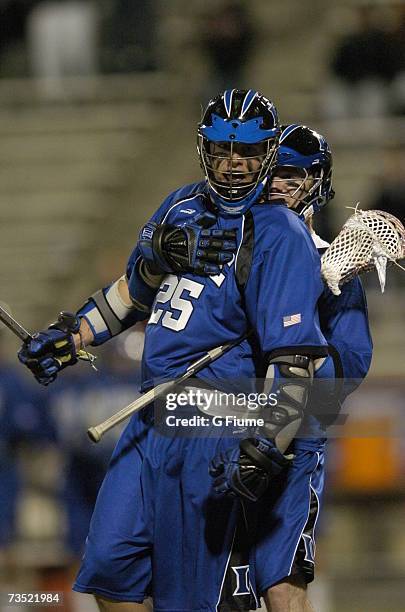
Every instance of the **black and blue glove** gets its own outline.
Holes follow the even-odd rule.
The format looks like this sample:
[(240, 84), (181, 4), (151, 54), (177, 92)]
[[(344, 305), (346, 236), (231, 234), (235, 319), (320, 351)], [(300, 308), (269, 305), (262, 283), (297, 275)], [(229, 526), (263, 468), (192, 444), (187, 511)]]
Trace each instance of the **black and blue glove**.
[(218, 493), (236, 495), (253, 502), (257, 501), (264, 493), (268, 487), (271, 479), (279, 475), (291, 465), (293, 457), (291, 455), (285, 456), (278, 450), (273, 440), (259, 437), (242, 440), (239, 446), (221, 453), (211, 461), (210, 474), (214, 479), (213, 488)]
[(37, 381), (45, 386), (54, 381), (59, 371), (70, 365), (74, 365), (77, 361), (77, 353), (73, 337), (73, 334), (78, 333), (80, 326), (80, 319), (73, 314), (62, 312), (59, 316), (58, 320), (50, 326), (47, 330), (41, 331), (33, 335), (31, 339), (24, 343), (18, 354), (19, 361), (30, 369)]
[(231, 261), (237, 248), (235, 229), (227, 230), (208, 228), (216, 221), (216, 217), (211, 212), (198, 213), (188, 224), (180, 227), (164, 223), (159, 225), (153, 222), (147, 223), (140, 231), (138, 246), (145, 261), (152, 273), (179, 273), (190, 272), (200, 275), (215, 275), (220, 273), (223, 265)]

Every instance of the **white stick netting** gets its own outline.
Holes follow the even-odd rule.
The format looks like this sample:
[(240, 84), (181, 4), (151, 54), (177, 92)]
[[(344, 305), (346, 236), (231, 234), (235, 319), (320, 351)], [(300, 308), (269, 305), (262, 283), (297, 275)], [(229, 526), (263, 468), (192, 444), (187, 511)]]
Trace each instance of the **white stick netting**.
[(346, 222), (341, 231), (321, 258), (321, 268), (322, 276), (335, 296), (341, 293), (339, 287), (357, 274), (376, 268), (378, 273), (382, 291), (384, 291), (386, 266), (388, 262), (395, 262), (405, 256), (405, 229), (401, 222), (394, 216), (383, 211), (375, 210), (361, 211), (356, 208), (354, 213)]

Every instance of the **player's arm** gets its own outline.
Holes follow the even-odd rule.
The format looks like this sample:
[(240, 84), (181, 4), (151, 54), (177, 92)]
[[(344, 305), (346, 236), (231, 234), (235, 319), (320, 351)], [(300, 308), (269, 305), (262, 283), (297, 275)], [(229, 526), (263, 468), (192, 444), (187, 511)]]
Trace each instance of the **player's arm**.
[[(19, 353), (19, 360), (29, 368), (40, 383), (46, 385), (55, 380), (59, 371), (77, 362), (77, 351), (89, 345), (100, 345), (137, 323), (148, 318), (155, 296), (164, 276), (168, 270), (185, 271), (195, 268), (202, 273), (217, 273), (224, 262), (228, 261), (236, 248), (235, 231), (195, 229), (194, 223), (181, 229), (150, 221), (154, 225), (159, 238), (154, 247), (153, 238), (148, 245), (143, 228), (139, 242), (130, 256), (125, 275), (91, 295), (75, 315), (64, 313), (46, 330), (39, 332), (32, 341), (23, 345)], [(145, 260), (145, 253), (159, 262), (159, 266)], [(165, 245), (163, 239), (168, 229), (172, 241)], [(184, 255), (184, 248), (188, 256)]]
[[(289, 224), (272, 237), (272, 241), (252, 267), (251, 276), (246, 288), (246, 306), (249, 318), (255, 329), (262, 350), (265, 376), (279, 392), (278, 406), (268, 411), (265, 430), (268, 438), (273, 440), (279, 450), (284, 452), (299, 429), (308, 405), (309, 393), (317, 370), (321, 367), (327, 372), (326, 363), (329, 359), (327, 343), (321, 331), (317, 304), (323, 288), (320, 272), (320, 261), (319, 256), (304, 225), (294, 217)], [(290, 212), (284, 222), (292, 217)]]
[(303, 421), (313, 382), (316, 363), (320, 360), (324, 362), (330, 358), (315, 358), (315, 354), (322, 355), (325, 351), (320, 347), (312, 354), (312, 347), (291, 347), (282, 350), (280, 354), (275, 353), (268, 361), (268, 372), (272, 393), (277, 393), (278, 398), (277, 405), (265, 409), (264, 426), (253, 436), (242, 440), (239, 446), (215, 457), (211, 464), (210, 472), (214, 479), (214, 489), (219, 493), (232, 493), (251, 501), (257, 501), (267, 489), (272, 479), (289, 468), (293, 460), (293, 454), (285, 454), (291, 442), (296, 435)]
[(210, 213), (200, 213), (193, 217), (188, 224), (180, 228), (167, 223), (160, 223), (172, 206), (174, 194), (171, 194), (152, 218), (141, 230), (138, 243), (129, 259), (126, 274), (108, 286), (95, 292), (78, 311), (75, 316), (64, 314), (46, 330), (36, 334), (33, 341), (23, 345), (18, 358), (29, 368), (40, 383), (46, 385), (53, 381), (60, 370), (77, 362), (77, 351), (89, 345), (99, 345), (148, 317), (157, 291), (163, 278), (168, 272), (179, 273), (189, 271), (199, 274), (217, 274), (223, 265), (231, 259), (236, 248), (236, 230), (208, 229), (217, 219)]
[[(162, 277), (146, 270), (139, 248), (136, 246), (129, 259), (125, 275), (108, 286), (101, 289), (87, 299), (85, 303), (75, 314), (61, 313), (56, 321), (47, 329), (34, 334), (34, 338), (22, 346), (18, 354), (19, 360), (30, 369), (39, 383), (46, 385), (55, 380), (59, 371), (77, 363), (77, 350), (89, 345), (100, 345), (140, 320), (147, 318), (156, 291)], [(151, 219), (151, 222), (159, 222), (173, 203), (174, 192), (164, 202)]]
[(247, 314), (261, 345), (267, 379), (272, 390), (278, 392), (277, 406), (267, 408), (264, 415), (265, 425), (256, 435), (241, 442), (238, 448), (234, 449), (214, 460), (211, 473), (215, 477), (214, 486), (218, 492), (232, 492), (253, 501), (257, 500), (266, 489), (271, 479), (290, 466), (292, 457), (284, 454), (300, 427), (308, 406), (309, 396), (316, 369), (321, 363), (325, 371), (329, 358), (326, 342), (320, 330), (317, 309), (317, 301), (322, 291), (319, 258), (306, 232), (299, 227), (273, 238), (272, 243), (253, 264), (245, 292)]

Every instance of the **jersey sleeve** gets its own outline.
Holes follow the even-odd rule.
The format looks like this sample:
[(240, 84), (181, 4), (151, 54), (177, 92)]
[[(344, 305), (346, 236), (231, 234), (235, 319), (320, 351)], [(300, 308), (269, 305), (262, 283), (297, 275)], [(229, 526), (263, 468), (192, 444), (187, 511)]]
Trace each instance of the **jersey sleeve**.
[(257, 334), (263, 353), (267, 356), (276, 352), (286, 354), (290, 349), (305, 348), (305, 354), (311, 354), (315, 356), (323, 356), (327, 354), (327, 343), (320, 328), (317, 303), (323, 289), (320, 272), (320, 261), (319, 256), (306, 229), (296, 224), (286, 226), (284, 232), (279, 231), (277, 236), (267, 240), (268, 244), (253, 262), (245, 291), (245, 304), (248, 317)]
[[(160, 284), (160, 280), (150, 279), (146, 279), (142, 271), (140, 266), (142, 258), (139, 247), (136, 244), (128, 260), (126, 270), (126, 275), (128, 282), (128, 287), (130, 295), (134, 303), (142, 305), (146, 310), (152, 306), (157, 290)], [(162, 223), (171, 207), (178, 191), (175, 191), (167, 197), (156, 212), (152, 215), (148, 221), (158, 224)]]
[(337, 352), (340, 358), (345, 382), (345, 396), (355, 390), (367, 373), (371, 363), (373, 346), (369, 326), (366, 299), (360, 279), (356, 277), (341, 287), (341, 295), (336, 296), (326, 287), (319, 301), (319, 308), (321, 328), (328, 342)]

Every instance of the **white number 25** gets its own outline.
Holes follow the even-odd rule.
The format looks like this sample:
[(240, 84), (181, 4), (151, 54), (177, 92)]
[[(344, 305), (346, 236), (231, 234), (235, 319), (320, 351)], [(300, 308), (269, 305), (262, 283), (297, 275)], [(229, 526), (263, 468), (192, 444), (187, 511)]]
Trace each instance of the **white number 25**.
[[(168, 275), (165, 279), (161, 289), (156, 296), (154, 309), (149, 320), (149, 324), (157, 324), (160, 320), (164, 311), (163, 309), (159, 308), (159, 304), (170, 302), (170, 309), (165, 312), (161, 322), (162, 326), (170, 329), (174, 331), (180, 331), (185, 328), (191, 316), (194, 307), (191, 301), (181, 296), (184, 291), (188, 292), (188, 297), (198, 298), (205, 286), (187, 278), (180, 278), (180, 281), (175, 275)], [(180, 313), (179, 317), (174, 315), (172, 311), (176, 311)]]

